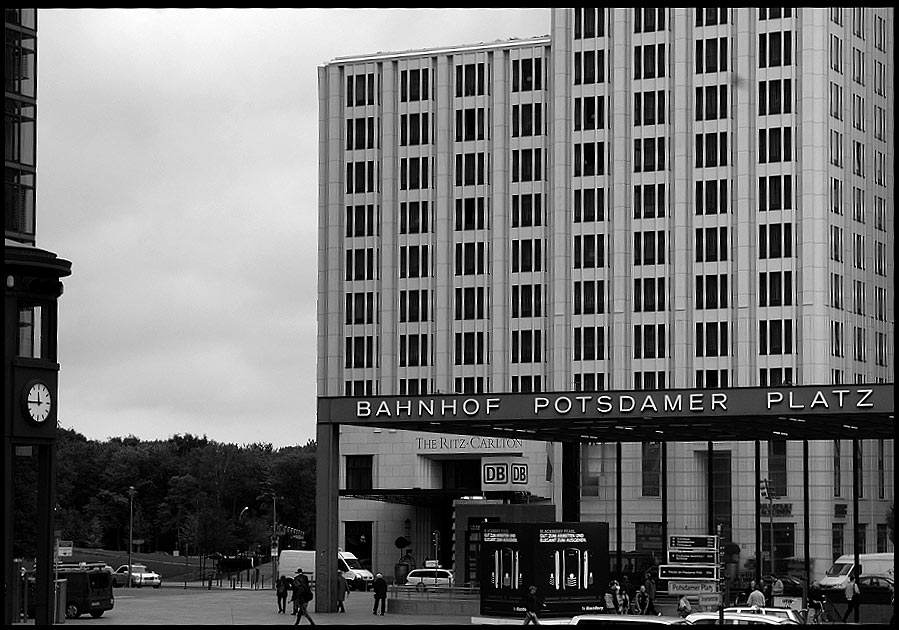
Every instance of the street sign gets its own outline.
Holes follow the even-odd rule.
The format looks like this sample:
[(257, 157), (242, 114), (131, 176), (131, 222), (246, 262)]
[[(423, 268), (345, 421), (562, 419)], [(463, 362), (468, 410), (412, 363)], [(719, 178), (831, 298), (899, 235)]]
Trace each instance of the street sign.
[(718, 591), (717, 583), (705, 581), (668, 581), (668, 590), (669, 594), (680, 595), (699, 595), (705, 593), (713, 593)]
[(71, 557), (73, 554), (73, 541), (69, 540), (58, 540), (58, 557)]
[(717, 607), (721, 605), (721, 594), (716, 592), (717, 593), (700, 593), (699, 598), (699, 602), (700, 606), (707, 607)]
[(690, 565), (684, 564), (668, 564), (659, 566), (659, 579), (668, 580), (674, 579), (677, 580), (683, 579), (690, 580), (707, 580), (718, 581), (718, 566), (697, 564)]
[(718, 549), (718, 537), (714, 535), (674, 535), (669, 537), (669, 549)]
[(701, 564), (705, 563), (714, 564), (718, 563), (717, 553), (713, 550), (684, 550), (677, 549), (668, 551), (668, 564)]

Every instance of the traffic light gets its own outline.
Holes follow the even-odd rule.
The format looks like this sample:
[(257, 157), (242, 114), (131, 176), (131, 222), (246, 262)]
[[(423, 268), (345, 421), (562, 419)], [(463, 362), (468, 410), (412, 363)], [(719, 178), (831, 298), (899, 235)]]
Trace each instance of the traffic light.
[(769, 483), (767, 479), (760, 481), (760, 492), (762, 500), (769, 500), (770, 497), (769, 492)]

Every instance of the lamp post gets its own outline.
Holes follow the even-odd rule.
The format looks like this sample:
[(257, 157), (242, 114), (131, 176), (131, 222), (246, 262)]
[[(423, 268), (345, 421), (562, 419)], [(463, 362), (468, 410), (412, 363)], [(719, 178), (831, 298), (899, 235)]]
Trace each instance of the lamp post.
[[(273, 526), (271, 543), (272, 541), (272, 549), (274, 550), (277, 539), (278, 541), (276, 529), (276, 496), (273, 492), (272, 496), (273, 504)], [(276, 584), (278, 568), (278, 556), (272, 553), (272, 587), (275, 588)]]
[(136, 493), (134, 486), (129, 486), (128, 492), (129, 498), (129, 538), (128, 561), (128, 588), (132, 587), (132, 565), (133, 543), (133, 499)]

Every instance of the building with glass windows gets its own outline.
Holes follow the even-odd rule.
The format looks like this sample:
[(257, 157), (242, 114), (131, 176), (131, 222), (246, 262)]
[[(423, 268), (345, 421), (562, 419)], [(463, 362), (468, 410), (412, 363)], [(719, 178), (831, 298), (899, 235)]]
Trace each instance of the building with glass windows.
[[(442, 394), (638, 391), (891, 383), (894, 379), (893, 165), (893, 10), (889, 8), (708, 8), (553, 8), (551, 33), (544, 37), (335, 59), (319, 68), (320, 119), (318, 396), (323, 397), (405, 396), (412, 400)], [(591, 437), (576, 445), (543, 442), (538, 431), (504, 440), (444, 433), (436, 421), (432, 433), (342, 425), (340, 434), (338, 543), (388, 575), (400, 554), (394, 543), (402, 535), (418, 565), (428, 556), (456, 569), (457, 583), (473, 582), (479, 523), (506, 518), (544, 518), (549, 508), (557, 520), (608, 521), (612, 543), (633, 562), (665, 562), (665, 533), (720, 534), (739, 547), (731, 559), (733, 579), (756, 573), (760, 561), (782, 573), (809, 563), (815, 578), (841, 553), (893, 551), (886, 518), (894, 499), (894, 440), (846, 438), (792, 441), (787, 430), (750, 441), (708, 441), (700, 428), (692, 441), (605, 441)], [(493, 493), (482, 464), (506, 460), (527, 463), (527, 484)], [(758, 470), (770, 494), (759, 501)]]

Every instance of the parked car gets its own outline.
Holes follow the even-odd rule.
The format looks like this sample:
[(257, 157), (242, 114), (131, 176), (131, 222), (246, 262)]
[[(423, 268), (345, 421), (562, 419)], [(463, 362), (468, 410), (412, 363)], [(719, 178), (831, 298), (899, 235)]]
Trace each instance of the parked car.
[(689, 622), (680, 617), (672, 616), (625, 615), (617, 614), (586, 614), (574, 616), (567, 625), (595, 626), (602, 625), (617, 625), (621, 623), (630, 623), (645, 624), (649, 623), (673, 625), (689, 625)]
[(734, 606), (725, 608), (725, 612), (745, 613), (756, 614), (761, 614), (777, 616), (789, 619), (797, 623), (804, 623), (803, 618), (798, 611), (791, 608), (773, 607)]
[[(138, 564), (131, 564), (131, 587), (151, 586), (158, 589), (161, 585), (161, 575), (149, 569), (146, 565)], [(120, 587), (126, 585), (128, 581), (129, 565), (125, 564), (120, 566), (112, 575), (114, 587)]]
[(454, 575), (452, 571), (445, 569), (435, 568), (427, 568), (423, 569), (413, 569), (406, 577), (406, 585), (416, 587), (417, 590), (423, 590), (430, 587), (446, 587), (454, 585)]
[(891, 603), (894, 584), (893, 577), (869, 575), (860, 577), (857, 582), (862, 598), (862, 603), (881, 604), (887, 604)]
[[(752, 625), (757, 624), (790, 625), (798, 623), (790, 619), (781, 616), (757, 613), (723, 612), (723, 623), (729, 625)], [(687, 622), (696, 625), (714, 625), (720, 622), (720, 612), (699, 612), (690, 614), (686, 618)]]
[[(802, 595), (805, 582), (802, 578), (790, 575), (779, 575), (779, 577), (784, 586), (783, 595)], [(774, 576), (770, 575), (765, 575), (762, 579), (764, 585), (769, 586), (774, 583)]]

